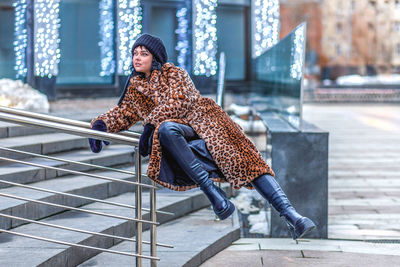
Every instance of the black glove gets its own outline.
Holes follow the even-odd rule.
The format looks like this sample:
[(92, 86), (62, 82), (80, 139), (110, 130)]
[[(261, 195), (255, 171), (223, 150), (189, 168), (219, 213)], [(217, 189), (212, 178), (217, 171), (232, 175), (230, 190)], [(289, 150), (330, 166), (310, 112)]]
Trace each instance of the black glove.
[[(105, 145), (109, 145), (109, 142), (107, 141), (102, 141), (100, 140), (89, 138), (89, 144), (92, 152), (97, 153), (99, 153), (102, 149), (102, 142), (104, 142)], [(92, 129), (100, 131), (106, 132), (107, 128), (105, 124), (102, 120), (97, 120), (93, 123), (92, 128)]]
[(149, 123), (144, 126), (144, 129), (142, 135), (141, 133), (139, 144), (139, 151), (140, 155), (144, 157), (150, 154), (151, 153), (153, 134), (154, 134), (155, 126), (152, 124)]

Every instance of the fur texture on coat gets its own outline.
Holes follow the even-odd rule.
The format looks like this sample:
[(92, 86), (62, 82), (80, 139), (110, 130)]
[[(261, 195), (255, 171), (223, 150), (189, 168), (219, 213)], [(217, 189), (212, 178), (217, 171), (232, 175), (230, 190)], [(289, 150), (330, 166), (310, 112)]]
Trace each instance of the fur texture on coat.
[(166, 121), (173, 121), (191, 126), (201, 139), (205, 141), (207, 148), (218, 167), (224, 175), (225, 179), (214, 178), (214, 181), (229, 182), (235, 190), (244, 186), (249, 189), (253, 189), (250, 182), (261, 175), (266, 174), (274, 175), (273, 170), (268, 166), (255, 146), (244, 134), (242, 128), (229, 117), (213, 99), (201, 96), (199, 92), (195, 87), (189, 75), (185, 70), (170, 63), (165, 63), (160, 70), (154, 70), (148, 80), (137, 76), (131, 77), (131, 82), (121, 104), (92, 120), (92, 124), (95, 120), (103, 120), (107, 127), (107, 132), (117, 132), (128, 129), (138, 121), (143, 121), (143, 125), (150, 123), (156, 126), (152, 146), (147, 175), (151, 179), (167, 188), (181, 192), (198, 186), (178, 186), (159, 180), (162, 150), (158, 136), (158, 130), (161, 124)]

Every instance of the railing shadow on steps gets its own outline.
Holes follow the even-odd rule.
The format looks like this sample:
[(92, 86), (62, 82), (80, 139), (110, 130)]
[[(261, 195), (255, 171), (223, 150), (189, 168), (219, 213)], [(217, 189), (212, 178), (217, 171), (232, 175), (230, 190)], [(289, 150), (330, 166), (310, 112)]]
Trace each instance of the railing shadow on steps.
[[(0, 232), (69, 246), (94, 250), (98, 252), (105, 252), (135, 257), (136, 261), (136, 266), (142, 266), (142, 259), (149, 259), (151, 262), (151, 266), (157, 266), (157, 261), (161, 260), (157, 256), (157, 246), (173, 248), (173, 246), (156, 242), (156, 228), (159, 223), (157, 220), (157, 213), (169, 215), (174, 215), (172, 213), (163, 211), (156, 211), (156, 191), (157, 187), (152, 180), (150, 184), (142, 183), (142, 178), (147, 176), (141, 173), (142, 165), (140, 153), (135, 153), (135, 172), (76, 161), (70, 160), (13, 149), (0, 146), (0, 151), (27, 155), (61, 162), (131, 175), (135, 177), (136, 181), (132, 181), (95, 174), (29, 162), (22, 160), (18, 160), (7, 157), (0, 157), (0, 162), (10, 162), (75, 174), (87, 176), (94, 178), (106, 180), (127, 185), (135, 186), (135, 206), (74, 194), (52, 190), (4, 180), (0, 178), (0, 183), (10, 186), (20, 187), (64, 196), (82, 199), (92, 202), (97, 202), (109, 205), (127, 208), (135, 210), (135, 218), (128, 217), (52, 203), (50, 202), (31, 199), (11, 194), (0, 193), (0, 197), (11, 198), (44, 205), (91, 214), (115, 218), (133, 222), (135, 225), (135, 239), (126, 237), (95, 232), (47, 223), (2, 213), (0, 215), (2, 217), (48, 227), (63, 229), (64, 230), (89, 234), (106, 238), (113, 238), (114, 240), (135, 242), (136, 253), (131, 253), (78, 244), (27, 234), (20, 233), (6, 229), (0, 229)], [(69, 134), (85, 137), (99, 139), (132, 146), (138, 151), (138, 146), (140, 134), (128, 131), (121, 132), (117, 134), (97, 131), (91, 129), (90, 124), (86, 122), (4, 107), (0, 106), (0, 120), (27, 126), (42, 127)], [(150, 209), (143, 208), (142, 203), (142, 187), (150, 189)], [(150, 224), (150, 241), (144, 241), (142, 236), (143, 230), (143, 224)], [(150, 245), (150, 255), (143, 255), (143, 244)], [(142, 210), (150, 212), (150, 220), (144, 220), (142, 216)]]

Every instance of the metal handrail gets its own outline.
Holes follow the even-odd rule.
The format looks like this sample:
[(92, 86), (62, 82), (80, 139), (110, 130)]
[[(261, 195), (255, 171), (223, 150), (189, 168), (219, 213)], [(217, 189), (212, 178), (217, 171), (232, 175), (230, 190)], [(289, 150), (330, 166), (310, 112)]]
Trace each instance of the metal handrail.
[[(59, 204), (52, 203), (28, 198), (18, 196), (2, 193), (0, 191), (0, 196), (21, 200), (32, 202), (40, 204), (52, 206), (62, 208), (69, 210), (72, 210), (91, 214), (108, 217), (119, 219), (136, 222), (139, 223), (146, 223), (155, 225), (159, 225), (161, 223), (141, 219), (131, 218), (123, 216), (109, 214), (101, 212), (94, 211), (67, 206)], [(137, 208), (136, 211), (138, 210)]]
[(220, 53), (219, 66), (218, 83), (217, 87), (216, 102), (221, 108), (223, 108), (224, 102), (224, 95), (225, 71), (226, 64), (225, 57), (225, 53), (223, 52)]
[[(35, 190), (44, 192), (51, 193), (68, 196), (87, 200), (94, 201), (105, 204), (117, 206), (126, 208), (135, 209), (136, 207), (132, 205), (130, 205), (109, 201), (107, 201), (99, 199), (83, 196), (69, 193), (62, 192), (54, 190), (46, 189), (27, 185), (8, 181), (2, 180), (0, 180), (0, 183), (4, 183), (10, 185)], [(174, 215), (173, 213), (162, 211), (155, 211), (162, 214), (170, 215)], [(151, 211), (151, 209), (146, 208), (142, 208), (143, 211)]]
[[(223, 110), (224, 106), (224, 102), (225, 86), (224, 88), (225, 80), (225, 67), (226, 69), (225, 53), (223, 52), (220, 53), (219, 64), (219, 68), (217, 89), (216, 96), (216, 102)], [(220, 220), (218, 216), (216, 214), (215, 216), (215, 220), (218, 221)], [(221, 183), (217, 181), (217, 185), (220, 189), (221, 187)]]
[(16, 122), (24, 125), (42, 127), (51, 129), (70, 134), (72, 134), (90, 138), (95, 138), (110, 141), (112, 141), (123, 144), (137, 146), (139, 143), (139, 139), (131, 137), (124, 136), (113, 133), (109, 133), (90, 129), (84, 127), (74, 126), (69, 125), (56, 122), (46, 121), (41, 120), (32, 118), (28, 118), (23, 116), (11, 114), (0, 112), (0, 119), (7, 121)]
[[(35, 224), (37, 224), (45, 226), (66, 230), (77, 232), (105, 237), (120, 239), (126, 241), (132, 242), (136, 242), (136, 239), (119, 236), (107, 234), (96, 232), (79, 229), (75, 228), (62, 226), (54, 224), (37, 221), (24, 218), (0, 213), (0, 216), (12, 219), (20, 220)], [(162, 247), (173, 248), (173, 246), (166, 244), (158, 243), (154, 244)], [(151, 242), (147, 241), (141, 241), (146, 244), (151, 245)]]
[(47, 169), (51, 169), (61, 171), (67, 172), (75, 174), (82, 175), (90, 177), (113, 181), (124, 183), (132, 185), (136, 185), (141, 187), (156, 188), (158, 188), (156, 186), (130, 181), (99, 175), (87, 173), (56, 167), (43, 165), (41, 164), (33, 163), (19, 160), (0, 157), (0, 160), (23, 164)]
[[(28, 111), (11, 108), (0, 106), (0, 112), (4, 112), (4, 113), (17, 115), (24, 116), (36, 119), (40, 119), (46, 121), (59, 123), (90, 129), (90, 123), (81, 121), (54, 116), (38, 113), (30, 112)], [(139, 139), (141, 134), (130, 131), (123, 131), (116, 134), (119, 135), (126, 136)]]
[[(42, 168), (57, 170), (111, 181), (136, 185), (135, 190), (136, 206), (129, 205), (78, 195), (47, 189), (1, 180), (0, 182), (10, 185), (51, 193), (63, 195), (129, 208), (135, 208), (136, 218), (132, 218), (68, 206), (2, 193), (0, 191), (0, 196), (22, 200), (45, 205), (97, 215), (115, 218), (135, 222), (136, 230), (136, 239), (122, 237), (83, 230), (40, 222), (20, 217), (2, 214), (0, 216), (67, 230), (74, 231), (129, 241), (134, 241), (136, 244), (136, 253), (129, 253), (94, 247), (77, 244), (9, 231), (1, 228), (0, 232), (3, 232), (21, 236), (70, 246), (87, 248), (99, 251), (131, 256), (136, 257), (136, 266), (142, 266), (142, 258), (151, 259), (151, 265), (156, 267), (156, 261), (161, 259), (156, 257), (156, 246), (173, 247), (165, 244), (156, 243), (156, 226), (160, 224), (156, 220), (156, 212), (172, 215), (173, 213), (157, 211), (155, 205), (156, 194), (155, 193), (157, 188), (153, 180), (151, 185), (141, 183), (142, 174), (141, 173), (141, 158), (139, 154), (135, 152), (135, 172), (131, 172), (92, 164), (42, 155), (29, 152), (0, 147), (2, 150), (64, 162), (86, 166), (133, 175), (136, 177), (136, 182), (93, 174), (86, 173), (72, 170), (1, 157), (0, 160), (2, 160), (24, 164)], [(141, 134), (127, 131), (117, 133), (110, 133), (92, 130), (90, 127), (90, 123), (37, 113), (4, 107), (0, 107), (0, 120), (8, 121), (14, 123), (31, 126), (48, 128), (60, 132), (86, 137), (110, 141), (133, 146), (137, 149), (139, 140)], [(146, 187), (150, 189), (150, 209), (142, 208), (142, 187)], [(150, 232), (151, 242), (142, 240), (143, 223), (150, 224)], [(151, 244), (151, 256), (142, 255), (142, 244)], [(142, 209), (150, 212), (150, 221), (142, 219)]]
[[(30, 152), (17, 150), (3, 147), (0, 147), (0, 150), (3, 150), (11, 152), (23, 154), (47, 159), (52, 160), (68, 163), (70, 163), (83, 166), (92, 167), (99, 169), (116, 172), (132, 175), (135, 175), (135, 172), (127, 171), (125, 170), (112, 168), (99, 165), (76, 161), (63, 159), (61, 158), (48, 156)], [(148, 178), (146, 174), (142, 173), (141, 175)]]
[[(61, 158), (47, 156), (39, 154), (23, 151), (16, 150), (2, 147), (0, 147), (0, 150), (2, 150), (19, 153), (48, 159), (53, 160), (81, 165), (86, 166), (93, 167), (110, 171), (122, 172), (120, 173), (135, 175), (135, 172), (133, 172), (117, 169), (100, 166), (101, 165), (90, 164), (74, 161), (61, 159)], [(54, 193), (69, 196), (100, 202), (106, 204), (114, 205), (129, 208), (135, 208), (135, 206), (118, 203), (106, 201), (102, 200), (73, 194), (65, 193), (57, 191), (45, 189), (40, 188), (16, 183), (3, 180), (0, 180), (0, 182), (15, 186), (17, 186), (45, 192)], [(160, 211), (155, 211), (167, 215), (175, 215), (170, 212)], [(151, 209), (143, 208), (142, 210), (149, 211)], [(145, 174), (141, 174), (142, 176), (147, 177)], [(118, 182), (123, 181), (123, 180), (118, 179)], [(60, 169), (64, 171), (69, 171), (64, 169)], [(14, 160), (8, 159), (10, 162)], [(44, 165), (37, 164), (41, 166), (46, 166)], [(159, 189), (157, 188), (153, 185), (155, 189)], [(85, 175), (86, 173), (81, 172)], [(133, 182), (128, 182), (131, 183)]]
[(154, 260), (160, 260), (160, 258), (149, 256), (139, 254), (131, 253), (124, 252), (107, 249), (104, 249), (96, 247), (89, 246), (78, 244), (67, 242), (52, 239), (44, 238), (32, 235), (25, 234), (12, 231), (9, 231), (4, 229), (0, 229), (0, 232), (2, 232), (15, 235), (20, 236), (26, 237), (39, 240), (50, 242), (58, 244), (71, 246), (73, 247), (77, 247), (95, 250), (103, 252), (113, 253), (116, 254), (129, 256), (133, 256), (137, 258), (144, 258)]

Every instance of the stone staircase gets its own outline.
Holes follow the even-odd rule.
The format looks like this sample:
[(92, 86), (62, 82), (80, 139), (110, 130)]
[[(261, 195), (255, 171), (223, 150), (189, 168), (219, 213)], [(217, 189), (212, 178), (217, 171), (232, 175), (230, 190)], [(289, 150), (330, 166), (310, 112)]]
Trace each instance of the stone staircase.
[[(125, 217), (135, 218), (134, 210), (93, 201), (87, 198), (68, 197), (68, 193), (115, 202), (134, 205), (135, 195), (135, 186), (71, 173), (56, 169), (45, 169), (35, 166), (0, 160), (0, 180), (62, 192), (63, 194), (44, 192), (0, 182), (0, 213), (67, 227), (77, 228), (94, 232), (134, 238), (134, 222), (117, 218), (111, 218), (42, 204), (33, 201), (43, 201), (93, 211), (109, 213)], [(27, 127), (0, 121), (0, 147), (25, 151), (65, 159), (127, 170), (134, 172), (134, 148), (126, 145), (113, 144), (106, 146), (101, 153), (95, 154), (89, 150), (87, 138), (52, 131), (47, 129)], [(0, 233), (0, 266), (76, 266), (90, 260), (97, 255), (99, 251), (56, 244), (5, 233)], [(214, 216), (209, 208), (209, 202), (201, 191), (195, 190), (176, 192), (164, 188), (157, 191), (157, 209), (170, 212), (175, 215), (157, 213), (157, 221), (161, 223), (158, 239), (163, 237), (163, 229), (168, 229), (167, 233), (181, 231), (181, 224), (187, 215), (202, 209), (208, 217), (201, 216), (203, 220), (213, 221)], [(38, 236), (78, 244), (106, 248), (111, 248), (121, 242), (121, 239), (63, 230), (6, 217), (0, 215), (0, 228), (22, 234)], [(229, 245), (239, 237), (239, 226), (228, 221), (211, 223), (206, 229), (198, 228), (203, 233), (211, 233), (203, 241), (204, 245), (188, 254), (182, 264), (188, 266), (197, 265)], [(130, 181), (134, 180), (133, 175), (97, 169), (89, 166), (84, 166), (27, 155), (4, 150), (0, 150), (0, 157), (10, 158), (51, 167), (69, 169)], [(128, 260), (134, 266), (135, 258), (107, 253), (100, 253), (106, 255), (104, 265), (101, 259), (95, 259), (97, 266), (105, 266), (108, 258)], [(150, 199), (148, 190), (143, 188), (143, 207), (148, 209)], [(130, 254), (135, 252), (135, 243), (123, 241), (129, 244), (127, 250)], [(171, 237), (169, 242), (163, 242), (173, 245), (184, 242), (171, 238), (176, 235), (165, 235)], [(93, 116), (74, 116), (74, 119), (89, 121)], [(176, 259), (168, 258), (162, 262), (167, 265), (173, 262), (175, 267)], [(149, 220), (149, 212), (144, 210), (142, 219)], [(149, 224), (143, 223), (143, 231), (149, 229)], [(4, 196), (13, 195), (24, 199), (15, 199)], [(143, 159), (143, 173), (146, 169), (146, 159)], [(150, 184), (150, 180), (144, 177), (142, 182)], [(230, 188), (225, 185), (228, 195), (232, 194)], [(186, 236), (188, 241), (192, 241), (189, 231)], [(220, 249), (208, 251), (213, 246), (217, 246)], [(198, 256), (206, 250), (208, 256)], [(176, 226), (163, 226), (168, 222)], [(143, 259), (143, 263), (149, 264), (149, 260)], [(169, 247), (162, 250), (175, 251)], [(191, 234), (199, 234), (194, 230)], [(149, 254), (145, 249), (145, 255)], [(222, 225), (224, 230), (220, 231)]]

